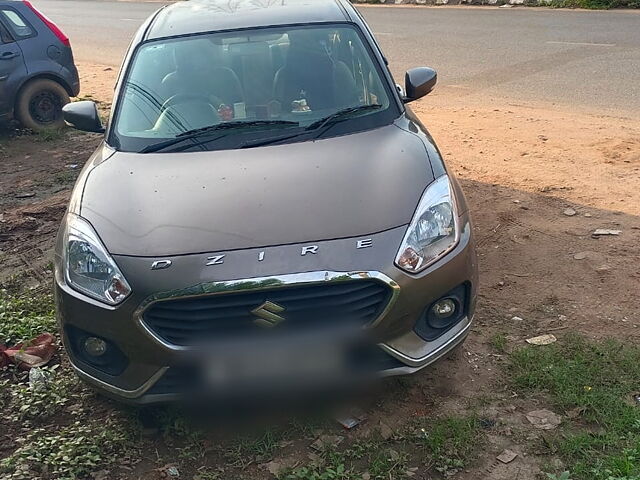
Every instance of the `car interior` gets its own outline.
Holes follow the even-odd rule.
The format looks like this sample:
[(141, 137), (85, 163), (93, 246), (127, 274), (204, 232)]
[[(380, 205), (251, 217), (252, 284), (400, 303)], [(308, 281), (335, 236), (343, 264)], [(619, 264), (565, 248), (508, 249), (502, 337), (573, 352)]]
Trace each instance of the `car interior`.
[(384, 109), (388, 104), (388, 99), (376, 70), (357, 33), (350, 27), (330, 28), (329, 27), (291, 29), (274, 33), (259, 31), (240, 34), (207, 34), (149, 44), (139, 49), (126, 79), (117, 128), (119, 134), (138, 137), (172, 137), (185, 131), (230, 121), (283, 119), (301, 123), (310, 123), (331, 112), (357, 105), (380, 104)]

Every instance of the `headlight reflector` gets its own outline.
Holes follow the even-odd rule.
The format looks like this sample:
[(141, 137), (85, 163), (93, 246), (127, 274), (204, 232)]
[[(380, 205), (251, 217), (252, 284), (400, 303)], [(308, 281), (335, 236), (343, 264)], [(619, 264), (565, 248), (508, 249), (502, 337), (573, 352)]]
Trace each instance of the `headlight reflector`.
[(448, 175), (443, 175), (433, 182), (426, 190), (421, 199), (415, 214), (408, 228), (396, 258), (395, 262), (398, 267), (410, 273), (416, 273), (423, 270), (454, 248), (459, 239), (458, 217), (454, 197)]
[(113, 305), (121, 303), (131, 292), (131, 288), (93, 229), (87, 221), (76, 215), (69, 213), (67, 219), (64, 242), (65, 248), (65, 257), (63, 262), (66, 281), (73, 288), (97, 300)]

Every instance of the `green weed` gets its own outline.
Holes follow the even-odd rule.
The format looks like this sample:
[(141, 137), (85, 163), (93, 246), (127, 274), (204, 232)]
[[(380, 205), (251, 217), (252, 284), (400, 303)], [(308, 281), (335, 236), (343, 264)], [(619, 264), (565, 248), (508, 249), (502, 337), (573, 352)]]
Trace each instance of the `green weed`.
[(5, 410), (8, 414), (8, 418), (14, 421), (34, 420), (41, 421), (56, 413), (60, 408), (67, 404), (72, 396), (72, 389), (79, 384), (76, 376), (68, 372), (56, 375), (58, 365), (51, 367), (43, 367), (42, 370), (47, 379), (46, 386), (42, 388), (34, 387), (26, 383), (7, 385), (10, 394), (12, 407)]
[(50, 293), (34, 292), (13, 293), (5, 289), (0, 289), (0, 343), (10, 344), (31, 339), (44, 332), (52, 332), (56, 331), (55, 311), (53, 297)]
[(558, 434), (546, 440), (553, 453), (559, 454), (571, 468), (572, 480), (628, 480), (640, 478), (640, 407), (635, 397), (640, 381), (640, 347), (625, 344), (612, 340), (594, 343), (573, 335), (561, 342), (545, 347), (526, 347), (515, 352), (511, 355), (509, 368), (514, 386), (525, 394), (545, 393), (558, 410), (581, 412), (581, 422), (565, 422), (565, 427)]
[(499, 353), (502, 354), (506, 353), (507, 345), (507, 341), (506, 336), (502, 333), (497, 333), (491, 337), (490, 342), (491, 345), (494, 350)]
[(63, 138), (66, 133), (64, 129), (57, 129), (50, 128), (42, 130), (37, 132), (37, 137), (38, 141), (43, 142), (51, 142), (59, 140)]
[(478, 419), (474, 416), (467, 417), (447, 417), (433, 420), (426, 418), (418, 421), (418, 425), (414, 428), (413, 435), (414, 442), (426, 450), (433, 460), (434, 467), (443, 474), (452, 474), (464, 467), (479, 444), (481, 427)]
[(86, 477), (91, 472), (101, 466), (110, 464), (116, 461), (120, 453), (131, 446), (126, 432), (120, 424), (105, 422), (88, 423), (78, 421), (55, 432), (42, 429), (34, 429), (25, 438), (19, 439), (21, 446), (12, 454), (0, 461), (0, 473), (6, 474), (2, 479), (13, 480), (30, 480), (43, 475), (60, 480), (68, 480)]

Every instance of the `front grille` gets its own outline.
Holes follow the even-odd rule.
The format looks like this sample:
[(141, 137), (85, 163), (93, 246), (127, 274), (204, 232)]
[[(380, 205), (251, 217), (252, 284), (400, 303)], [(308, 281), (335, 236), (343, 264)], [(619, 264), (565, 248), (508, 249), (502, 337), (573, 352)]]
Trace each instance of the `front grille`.
[(143, 314), (143, 320), (146, 326), (159, 337), (172, 344), (186, 346), (211, 339), (218, 339), (224, 336), (243, 337), (263, 330), (256, 323), (257, 316), (251, 312), (268, 301), (284, 309), (266, 307), (280, 317), (275, 320), (267, 319), (277, 325), (276, 331), (289, 331), (301, 328), (342, 326), (347, 322), (353, 322), (358, 325), (366, 325), (372, 322), (381, 314), (391, 298), (392, 292), (389, 286), (377, 280), (364, 279), (275, 288), (270, 290), (258, 290), (167, 300), (154, 303)]

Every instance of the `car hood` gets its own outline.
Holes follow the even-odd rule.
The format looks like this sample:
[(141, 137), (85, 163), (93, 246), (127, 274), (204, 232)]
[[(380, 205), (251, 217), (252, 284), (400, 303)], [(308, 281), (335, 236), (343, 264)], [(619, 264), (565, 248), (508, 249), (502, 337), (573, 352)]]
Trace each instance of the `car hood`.
[(425, 146), (416, 135), (392, 125), (378, 129), (329, 139), (247, 149), (203, 152), (143, 154), (117, 152), (94, 168), (87, 177), (80, 212), (94, 227), (111, 254), (154, 257), (205, 252), (216, 252), (357, 236), (378, 232), (409, 223), (423, 190), (434, 179)]

